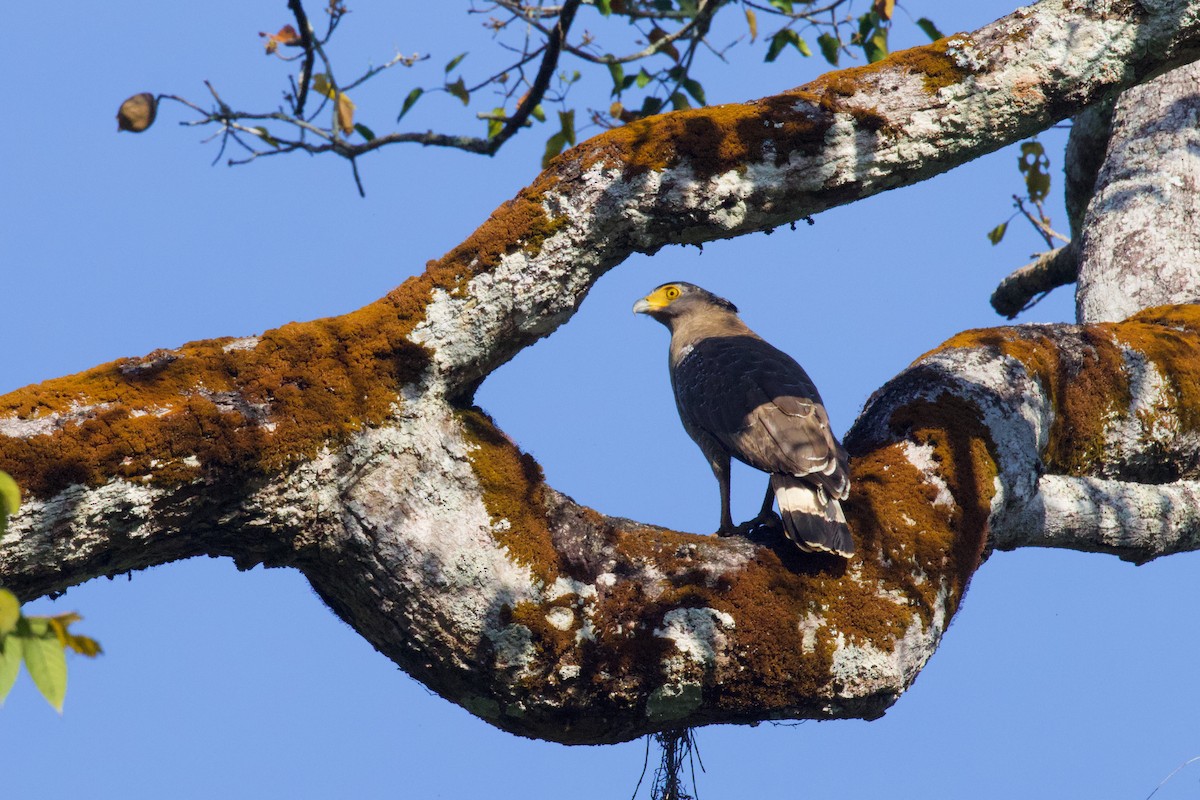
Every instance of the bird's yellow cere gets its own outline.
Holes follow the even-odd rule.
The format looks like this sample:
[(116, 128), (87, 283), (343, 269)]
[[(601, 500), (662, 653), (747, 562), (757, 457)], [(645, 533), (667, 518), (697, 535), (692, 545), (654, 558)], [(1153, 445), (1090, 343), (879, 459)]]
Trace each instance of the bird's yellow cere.
[(658, 309), (667, 307), (672, 302), (680, 296), (681, 292), (680, 288), (674, 284), (667, 284), (657, 288), (650, 294), (644, 298), (644, 302), (652, 309)]

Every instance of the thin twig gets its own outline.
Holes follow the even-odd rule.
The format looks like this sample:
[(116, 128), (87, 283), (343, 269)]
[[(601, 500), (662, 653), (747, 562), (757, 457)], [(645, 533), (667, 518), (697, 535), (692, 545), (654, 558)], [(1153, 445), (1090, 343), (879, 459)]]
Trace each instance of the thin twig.
[(293, 112), (295, 116), (302, 117), (307, 98), (309, 81), (311, 81), (314, 58), (314, 43), (311, 26), (304, 9), (301, 0), (288, 0), (288, 5), (296, 19), (301, 39), (300, 44), (304, 54), (304, 60), (301, 68), (299, 86)]

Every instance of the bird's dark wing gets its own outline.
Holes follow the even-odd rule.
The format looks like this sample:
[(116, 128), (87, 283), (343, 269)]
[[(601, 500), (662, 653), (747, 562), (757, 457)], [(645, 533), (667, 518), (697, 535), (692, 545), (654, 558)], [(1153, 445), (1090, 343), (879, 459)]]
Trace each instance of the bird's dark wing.
[(830, 431), (828, 417), (814, 384), (796, 360), (755, 336), (730, 336), (702, 339), (677, 364), (672, 374), (676, 397), (684, 423), (704, 431), (722, 444), (733, 457), (766, 472), (812, 477), (834, 497), (844, 497), (848, 487), (845, 453)]

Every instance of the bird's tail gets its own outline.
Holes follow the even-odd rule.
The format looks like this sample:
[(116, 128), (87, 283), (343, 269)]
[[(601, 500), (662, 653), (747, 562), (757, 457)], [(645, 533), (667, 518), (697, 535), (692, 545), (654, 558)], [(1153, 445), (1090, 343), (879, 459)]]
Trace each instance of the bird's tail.
[(839, 500), (829, 495), (822, 485), (789, 475), (776, 473), (771, 475), (770, 480), (778, 504), (786, 535), (803, 551), (833, 553), (848, 558), (854, 553), (854, 545)]

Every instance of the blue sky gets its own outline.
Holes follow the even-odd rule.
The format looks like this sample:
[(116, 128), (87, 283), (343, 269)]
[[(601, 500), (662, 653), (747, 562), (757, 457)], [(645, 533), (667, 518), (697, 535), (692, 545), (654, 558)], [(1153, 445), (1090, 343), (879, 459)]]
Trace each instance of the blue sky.
[[(519, 136), (495, 159), (409, 147), (382, 152), (361, 163), (369, 196), (358, 198), (344, 162), (292, 156), (232, 169), (208, 166), (216, 153), (176, 108), (164, 106), (157, 127), (140, 136), (115, 134), (115, 107), (135, 91), (174, 92), (204, 102), (206, 78), (232, 103), (270, 107), (286, 67), (263, 56), (257, 34), (287, 22), (285, 3), (206, 2), (202, 4), (112, 2), (72, 17), (76, 9), (25, 3), (6, 9), (10, 33), (0, 61), (10, 79), (10, 121), (3, 128), (0, 335), (5, 354), (0, 392), (114, 359), (212, 336), (250, 334), (291, 321), (344, 313), (375, 299), (454, 245), (535, 175), (543, 139)], [(200, 559), (76, 587), (59, 600), (31, 603), (33, 614), (79, 610), (107, 653), (96, 661), (73, 658), (65, 714), (59, 718), (23, 676), (0, 713), (5, 795), (57, 797), (84, 790), (98, 797), (614, 798), (630, 795), (641, 769), (644, 744), (573, 748), (524, 740), (491, 728), (408, 678), (324, 608), (297, 572), (259, 569), (239, 574), (228, 560)], [(836, 429), (844, 432), (872, 391), (922, 353), (961, 329), (999, 324), (986, 301), (996, 282), (1042, 245), (1018, 224), (995, 249), (983, 234), (1008, 216), (1020, 184), (1011, 147), (932, 181), (819, 215), (815, 225), (631, 259), (600, 280), (572, 321), (488, 378), (476, 399), (521, 446), (540, 459), (553, 486), (605, 512), (695, 531), (713, 530), (718, 511), (715, 481), (675, 416), (665, 369), (666, 335), (659, 325), (629, 313), (632, 302), (665, 279), (689, 279), (737, 302), (751, 327), (801, 360), (822, 389)], [(1187, 620), (1200, 599), (1194, 554), (1136, 568), (1105, 556), (1028, 549), (996, 555), (981, 568), (940, 649), (909, 693), (881, 720), (706, 728), (697, 733), (705, 766), (700, 797), (806, 796), (1145, 797), (1175, 766), (1200, 752), (1196, 639)], [(334, 56), (344, 75), (394, 52), (431, 52), (430, 62), (357, 95), (360, 119), (381, 133), (414, 81), (436, 80), (444, 63), (465, 49), (482, 61), (488, 40), (463, 3), (352, 5)], [(759, 67), (762, 48), (703, 78), (710, 103), (751, 99), (809, 80), (823, 64), (788, 51), (773, 67)], [(974, 28), (1012, 9), (1001, 2), (911, 2), (912, 16), (931, 16), (945, 32)], [(451, 97), (430, 95), (412, 112), (412, 124), (475, 133), (481, 128)], [(735, 517), (752, 515), (761, 497), (761, 478), (746, 471), (734, 476)], [(1073, 299), (1061, 291), (1024, 320), (1070, 321)], [(1155, 797), (1191, 796), (1200, 773), (1184, 770)], [(1057, 182), (1064, 134), (1044, 135)], [(814, 292), (831, 301), (801, 306), (823, 316), (798, 317), (796, 298)], [(1067, 227), (1056, 192), (1054, 223)]]

